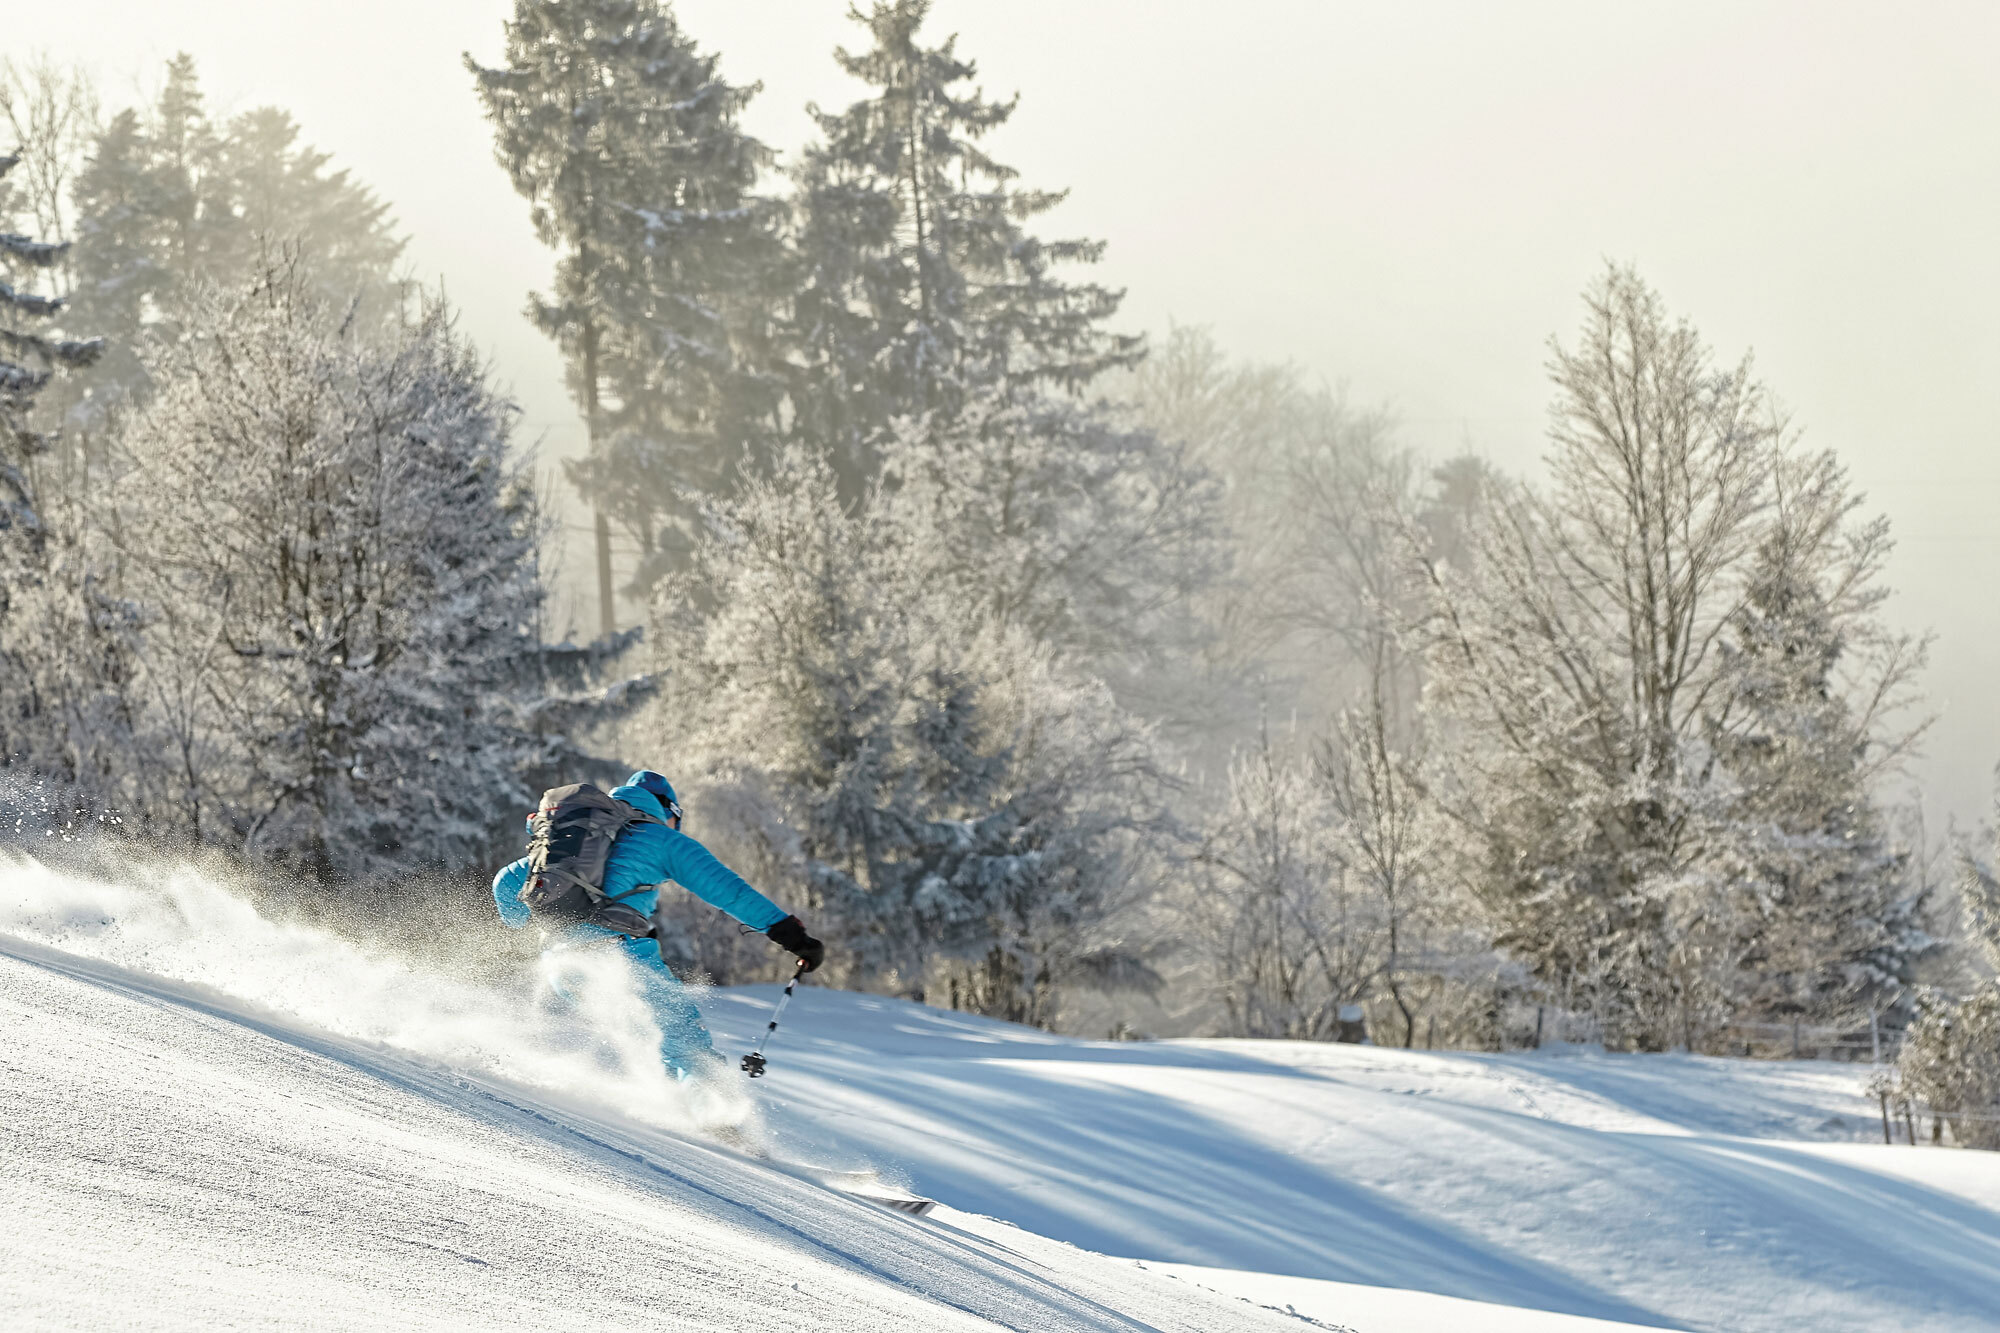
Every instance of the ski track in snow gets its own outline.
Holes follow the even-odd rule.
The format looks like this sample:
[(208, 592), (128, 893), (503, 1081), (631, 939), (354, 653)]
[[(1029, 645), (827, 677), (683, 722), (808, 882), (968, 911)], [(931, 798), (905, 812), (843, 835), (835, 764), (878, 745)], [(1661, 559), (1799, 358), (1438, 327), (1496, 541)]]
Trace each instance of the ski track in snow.
[[(1270, 1329), (1689, 1330), (2000, 1330), (2000, 1154), (1882, 1146), (1862, 1067), (1579, 1052), (1485, 1055), (1269, 1042), (1088, 1043), (877, 997), (801, 987), (758, 1086), (693, 1100), (659, 1076), (643, 1014), (608, 973), (586, 1022), (537, 1009), (530, 977), (497, 989), (425, 974), (315, 931), (274, 923), (185, 870), (113, 887), (0, 860), (0, 1304), (0, 1325), (17, 1328), (521, 1328), (1187, 1330)], [(822, 1187), (828, 1172), (873, 1169), (944, 1202), (915, 1221)], [(725, 1051), (745, 1049), (762, 1029), (776, 986), (712, 991), (703, 1003)], [(689, 1136), (703, 1122), (746, 1114), (791, 1166), (765, 1164)]]
[(48, 1038), (11, 1041), (0, 1079), (6, 1094), (4, 1212), (13, 1220), (0, 1269), (0, 1302), (11, 1328), (144, 1327), (524, 1328), (1182, 1330), (1279, 1326), (1241, 1301), (1211, 1295), (1198, 1303), (1143, 1270), (950, 1212), (916, 1222), (706, 1145), (569, 1107), (538, 1107), (532, 1091), (478, 1083), (386, 1052), (287, 1027), (110, 964), (80, 962), (15, 941), (0, 941), (0, 1023)]

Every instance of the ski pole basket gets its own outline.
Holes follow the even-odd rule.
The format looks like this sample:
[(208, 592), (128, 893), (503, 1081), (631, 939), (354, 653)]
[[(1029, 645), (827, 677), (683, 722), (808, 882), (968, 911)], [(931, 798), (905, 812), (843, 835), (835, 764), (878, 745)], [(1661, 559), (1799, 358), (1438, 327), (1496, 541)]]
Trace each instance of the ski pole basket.
[(763, 1076), (767, 1067), (766, 1059), (762, 1053), (763, 1049), (777, 1029), (781, 1018), (791, 1000), (798, 982), (804, 971), (804, 964), (802, 959), (799, 966), (792, 976), (775, 1007), (766, 1029), (753, 1051), (742, 1057), (740, 1067), (752, 1079)]

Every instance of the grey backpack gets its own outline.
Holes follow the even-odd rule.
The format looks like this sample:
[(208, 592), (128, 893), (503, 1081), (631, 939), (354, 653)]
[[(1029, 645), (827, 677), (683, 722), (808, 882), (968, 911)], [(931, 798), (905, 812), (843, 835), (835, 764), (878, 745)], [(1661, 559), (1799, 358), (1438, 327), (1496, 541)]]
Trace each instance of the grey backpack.
[(621, 900), (631, 895), (606, 896), (603, 885), (608, 858), (618, 836), (634, 824), (665, 822), (611, 796), (590, 783), (578, 783), (547, 790), (530, 822), (529, 879), (519, 898), (536, 917), (563, 924), (584, 922), (640, 938), (653, 934), (653, 922)]

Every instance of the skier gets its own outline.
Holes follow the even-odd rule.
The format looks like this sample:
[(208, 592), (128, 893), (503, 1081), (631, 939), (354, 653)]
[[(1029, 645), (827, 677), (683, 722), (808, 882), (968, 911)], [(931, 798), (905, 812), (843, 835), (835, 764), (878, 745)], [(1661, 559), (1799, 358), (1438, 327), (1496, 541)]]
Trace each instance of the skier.
[[(604, 867), (602, 893), (656, 922), (659, 887), (670, 879), (753, 930), (761, 931), (798, 958), (801, 971), (812, 971), (824, 961), (824, 945), (807, 933), (800, 919), (783, 911), (718, 860), (698, 842), (681, 831), (682, 811), (671, 783), (656, 771), (640, 770), (609, 794), (649, 818), (619, 832)], [(551, 951), (618, 945), (628, 957), (661, 1032), (661, 1057), (667, 1069), (678, 1081), (707, 1076), (727, 1068), (691, 999), (664, 963), (656, 938), (629, 935), (587, 922), (560, 925), (546, 935)], [(534, 915), (520, 897), (533, 878), (526, 856), (498, 871), (491, 888), (501, 920), (514, 929), (529, 925)]]

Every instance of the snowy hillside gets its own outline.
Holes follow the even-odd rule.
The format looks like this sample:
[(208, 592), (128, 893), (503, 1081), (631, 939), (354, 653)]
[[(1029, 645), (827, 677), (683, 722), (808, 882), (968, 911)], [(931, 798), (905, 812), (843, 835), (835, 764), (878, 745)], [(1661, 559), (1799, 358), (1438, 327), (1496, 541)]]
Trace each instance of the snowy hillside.
[[(774, 1124), (804, 1147), (837, 1148), (904, 1165), (916, 1190), (1100, 1252), (1216, 1268), (1370, 1284), (1639, 1324), (1712, 1329), (2000, 1329), (2000, 1155), (1883, 1146), (1861, 1066), (1660, 1056), (1439, 1054), (1271, 1042), (1080, 1043), (872, 997), (815, 993), (793, 1008), (799, 1039), (770, 1081)], [(720, 1032), (747, 1038), (768, 998), (752, 988), (713, 997)], [(1210, 1284), (1307, 1310), (1294, 1285), (1231, 1277)], [(1329, 1293), (1317, 1314), (1359, 1327), (1430, 1327), (1426, 1321), (1368, 1323)]]
[[(0, 1303), (10, 1327), (668, 1327), (714, 1329), (1285, 1329), (1321, 1324), (1371, 1331), (1436, 1328), (1599, 1330), (1622, 1324), (1699, 1329), (2000, 1329), (2000, 1155), (1883, 1146), (1855, 1068), (1660, 1057), (1444, 1055), (1266, 1043), (1085, 1043), (882, 999), (803, 988), (753, 1095), (784, 1169), (711, 1145), (689, 1131), (747, 1108), (677, 1096), (645, 1058), (644, 1016), (608, 982), (587, 1031), (535, 1008), (532, 976), (498, 990), (414, 971), (309, 930), (274, 924), (192, 875), (118, 888), (13, 865), (0, 869), (1, 1142)], [(872, 1169), (944, 1201), (919, 1222), (824, 1187), (830, 1172)], [(770, 987), (708, 996), (721, 1045), (740, 1049), (763, 1023)]]

